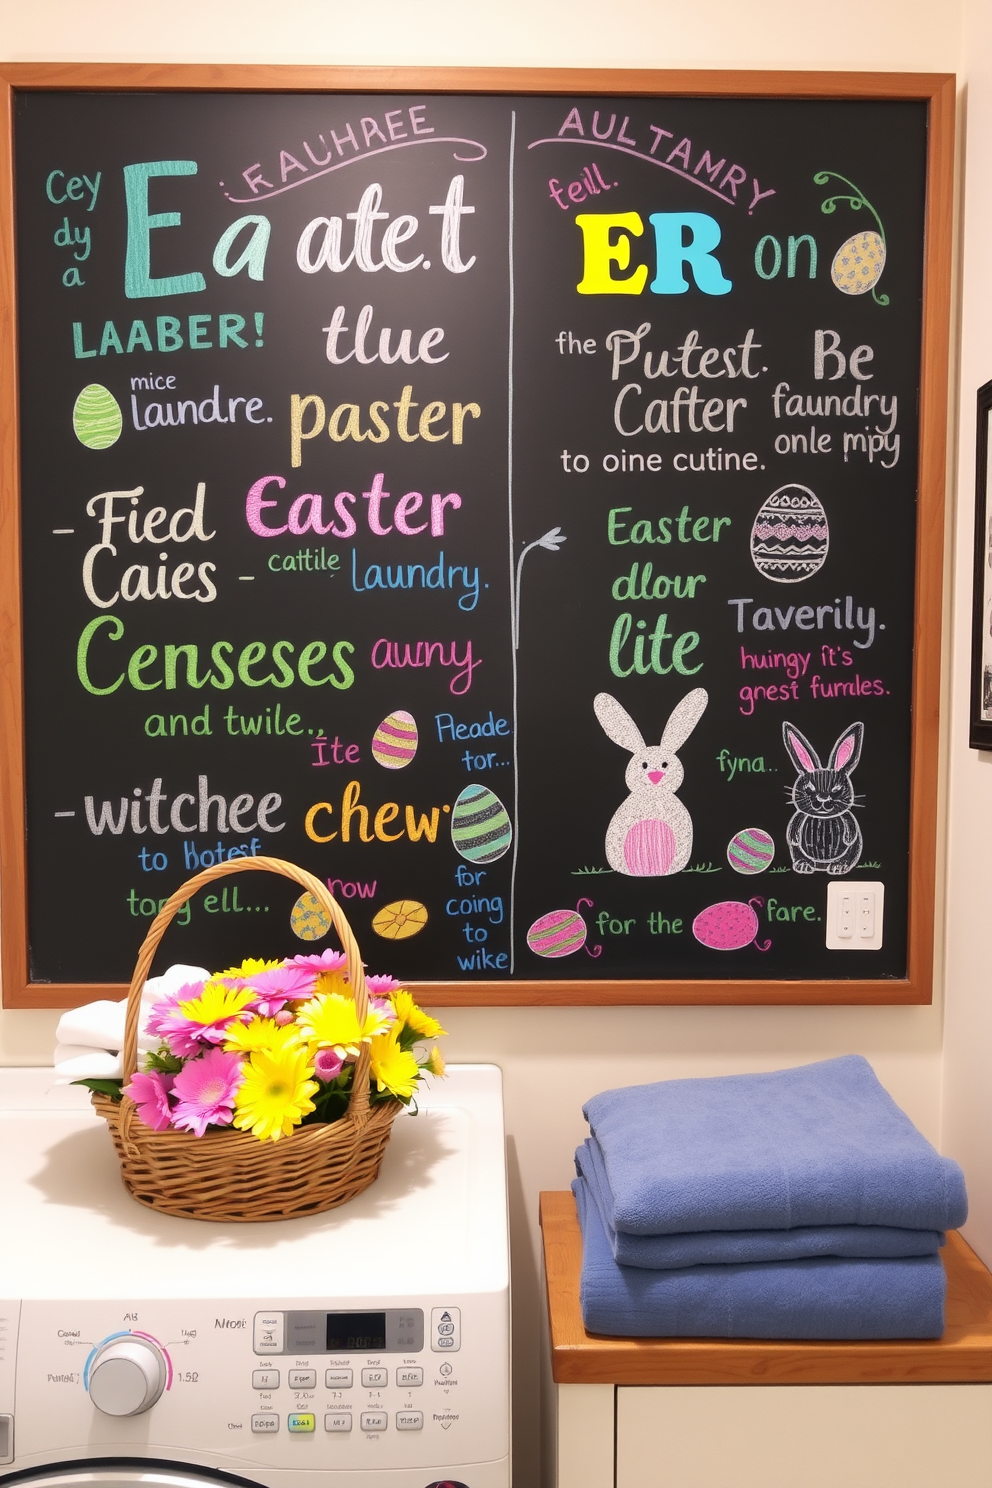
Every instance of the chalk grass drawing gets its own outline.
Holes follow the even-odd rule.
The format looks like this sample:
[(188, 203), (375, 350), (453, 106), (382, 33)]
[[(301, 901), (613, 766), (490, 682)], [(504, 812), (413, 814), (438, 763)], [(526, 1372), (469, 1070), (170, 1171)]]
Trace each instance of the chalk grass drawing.
[(551, 552), (557, 552), (562, 543), (567, 540), (558, 526), (543, 534), (539, 539), (526, 545), (521, 553), (517, 563), (514, 588), (514, 607), (513, 632), (514, 650), (519, 649), (520, 633), (520, 595), (521, 573), (524, 560), (530, 552), (539, 547)]
[(722, 871), (721, 866), (713, 864), (711, 860), (686, 867), (683, 871), (687, 874), (707, 874), (718, 873)]
[(591, 866), (571, 870), (571, 876), (585, 876), (609, 874), (615, 871), (611, 868)]
[(860, 759), (864, 730), (863, 722), (854, 723), (839, 735), (825, 768), (812, 745), (794, 725), (785, 720), (782, 725), (785, 747), (798, 773), (797, 778), (788, 793), (795, 810), (786, 831), (794, 872), (805, 874), (821, 871), (834, 875), (847, 874), (859, 861), (863, 847), (861, 829), (853, 814), (856, 799), (851, 776)]
[(843, 182), (850, 190), (851, 196), (841, 192), (821, 202), (821, 211), (828, 215), (835, 213), (838, 201), (846, 202), (855, 212), (866, 207), (876, 222), (878, 231), (866, 230), (853, 234), (838, 249), (831, 266), (831, 278), (836, 288), (847, 295), (860, 295), (870, 291), (875, 302), (883, 307), (889, 305), (889, 296), (877, 292), (877, 282), (883, 271), (887, 254), (884, 227), (876, 210), (859, 189), (845, 177), (834, 171), (819, 171), (814, 176), (814, 183), (825, 186), (831, 178)]
[(693, 830), (690, 814), (675, 794), (684, 779), (684, 769), (675, 752), (685, 742), (708, 704), (708, 693), (700, 687), (687, 694), (672, 711), (658, 745), (646, 745), (636, 724), (619, 702), (609, 694), (599, 693), (594, 700), (595, 713), (608, 738), (632, 754), (624, 776), (630, 794), (614, 814), (607, 830), (605, 845), (607, 860), (615, 871), (631, 876), (666, 876), (683, 871), (692, 854)]

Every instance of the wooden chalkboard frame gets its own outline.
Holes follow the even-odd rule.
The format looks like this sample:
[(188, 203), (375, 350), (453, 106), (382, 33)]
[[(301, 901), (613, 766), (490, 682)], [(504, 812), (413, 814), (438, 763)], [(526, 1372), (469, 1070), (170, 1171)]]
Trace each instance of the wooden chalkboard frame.
[(973, 593), (972, 660), (969, 745), (973, 749), (992, 750), (992, 723), (988, 715), (985, 693), (986, 646), (985, 641), (986, 571), (992, 552), (988, 538), (988, 524), (992, 513), (988, 497), (989, 463), (989, 424), (992, 413), (992, 382), (987, 382), (977, 391), (975, 539)]
[(28, 975), (26, 833), (19, 501), (19, 444), (12, 117), (15, 94), (25, 91), (226, 91), (530, 94), (921, 101), (928, 105), (928, 148), (920, 412), (919, 477), (910, 823), (910, 878), (907, 977), (895, 980), (673, 981), (440, 982), (419, 984), (419, 998), (433, 1005), (783, 1004), (926, 1004), (932, 1000), (935, 892), (942, 582), (954, 159), (955, 77), (951, 74), (542, 70), (349, 68), (134, 64), (0, 63), (0, 740), (0, 855), (2, 882), (0, 962), (4, 1008), (68, 1007), (95, 997), (121, 998), (127, 988), (117, 984), (31, 983)]

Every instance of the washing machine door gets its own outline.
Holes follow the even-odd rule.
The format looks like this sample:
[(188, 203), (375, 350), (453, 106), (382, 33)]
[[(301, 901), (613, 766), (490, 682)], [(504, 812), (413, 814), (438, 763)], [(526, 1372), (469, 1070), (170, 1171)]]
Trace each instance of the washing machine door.
[(261, 1488), (258, 1483), (239, 1476), (206, 1468), (193, 1468), (183, 1465), (157, 1462), (146, 1459), (115, 1459), (111, 1460), (60, 1464), (0, 1476), (0, 1488), (220, 1488), (223, 1484), (234, 1488)]

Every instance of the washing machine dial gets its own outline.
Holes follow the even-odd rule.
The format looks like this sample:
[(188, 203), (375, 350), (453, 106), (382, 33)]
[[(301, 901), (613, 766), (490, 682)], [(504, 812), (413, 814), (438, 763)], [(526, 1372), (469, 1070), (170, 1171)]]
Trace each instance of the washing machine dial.
[(89, 1391), (92, 1402), (103, 1413), (112, 1416), (134, 1416), (148, 1410), (161, 1397), (166, 1381), (166, 1363), (161, 1351), (149, 1340), (132, 1335), (110, 1340), (98, 1348), (89, 1370)]

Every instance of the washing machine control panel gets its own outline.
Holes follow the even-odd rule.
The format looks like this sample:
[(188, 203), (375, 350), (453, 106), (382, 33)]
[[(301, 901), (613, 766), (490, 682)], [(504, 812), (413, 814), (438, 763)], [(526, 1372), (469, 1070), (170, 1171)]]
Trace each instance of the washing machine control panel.
[(429, 1468), (502, 1459), (507, 1451), (507, 1292), (447, 1298), (423, 1297), (402, 1305), (316, 1303), (264, 1306), (253, 1303), (149, 1301), (130, 1304), (22, 1302), (16, 1356), (15, 1463), (92, 1455), (193, 1453), (206, 1464), (219, 1459), (281, 1469)]

